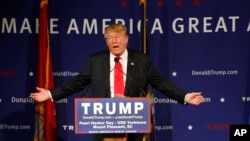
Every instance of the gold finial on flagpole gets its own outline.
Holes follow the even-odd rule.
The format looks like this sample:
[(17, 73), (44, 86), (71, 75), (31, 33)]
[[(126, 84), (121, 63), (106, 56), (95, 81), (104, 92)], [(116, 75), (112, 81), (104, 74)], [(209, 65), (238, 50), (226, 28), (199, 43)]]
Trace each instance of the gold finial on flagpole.
[(146, 4), (146, 0), (140, 0), (140, 6), (142, 4)]
[(41, 0), (40, 5), (41, 8), (45, 6), (46, 5), (48, 5), (48, 0)]

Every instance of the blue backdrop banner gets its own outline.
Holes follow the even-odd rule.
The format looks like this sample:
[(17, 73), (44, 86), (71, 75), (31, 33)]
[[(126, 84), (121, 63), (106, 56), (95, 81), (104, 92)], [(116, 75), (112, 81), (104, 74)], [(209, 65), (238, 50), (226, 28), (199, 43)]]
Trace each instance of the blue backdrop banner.
[[(205, 98), (205, 102), (199, 106), (184, 106), (165, 96), (153, 88), (154, 95), (153, 99), (155, 111), (155, 133), (157, 141), (229, 141), (229, 124), (249, 124), (250, 106), (250, 42), (250, 1), (244, 0), (227, 0), (223, 1), (213, 0), (147, 0), (147, 18), (148, 54), (162, 74), (186, 91), (201, 91)], [(1, 0), (0, 5), (0, 87), (0, 141), (19, 140), (33, 140), (35, 119), (35, 102), (29, 98), (29, 94), (35, 91), (37, 71), (38, 29), (39, 5), (41, 0)], [(52, 54), (53, 74), (56, 87), (78, 74), (79, 70), (84, 66), (90, 54), (98, 51), (107, 49), (103, 34), (105, 26), (115, 22), (122, 22), (127, 26), (129, 37), (128, 48), (140, 50), (141, 11), (139, 0), (93, 0), (89, 1), (79, 0), (50, 0), (48, 6), (50, 42)], [(57, 131), (57, 141), (75, 141), (90, 140), (90, 134), (75, 134), (74, 121), (74, 99), (81, 97), (82, 93), (76, 93), (75, 95), (56, 101)]]

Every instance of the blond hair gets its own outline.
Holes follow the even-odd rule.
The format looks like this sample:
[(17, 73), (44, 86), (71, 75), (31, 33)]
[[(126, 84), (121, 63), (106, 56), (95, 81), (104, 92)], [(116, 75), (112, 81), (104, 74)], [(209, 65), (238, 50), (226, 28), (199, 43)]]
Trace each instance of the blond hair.
[(122, 24), (120, 23), (115, 23), (113, 24), (112, 24), (106, 27), (104, 33), (104, 38), (106, 38), (108, 32), (112, 31), (115, 32), (124, 32), (125, 35), (128, 36), (126, 27)]

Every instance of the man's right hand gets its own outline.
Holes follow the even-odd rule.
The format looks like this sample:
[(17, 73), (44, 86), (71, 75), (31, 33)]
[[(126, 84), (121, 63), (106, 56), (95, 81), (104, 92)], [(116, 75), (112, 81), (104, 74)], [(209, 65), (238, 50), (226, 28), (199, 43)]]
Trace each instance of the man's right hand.
[(51, 96), (49, 90), (47, 90), (43, 88), (36, 87), (37, 92), (35, 92), (30, 94), (30, 98), (34, 99), (36, 102), (42, 102), (47, 100), (51, 98)]

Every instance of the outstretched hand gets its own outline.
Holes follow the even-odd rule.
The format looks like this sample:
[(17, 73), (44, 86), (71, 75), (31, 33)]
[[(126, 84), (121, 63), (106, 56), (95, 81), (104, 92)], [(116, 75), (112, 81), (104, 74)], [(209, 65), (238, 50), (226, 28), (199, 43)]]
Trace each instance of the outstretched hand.
[(35, 92), (30, 94), (30, 98), (34, 99), (36, 102), (42, 102), (48, 100), (50, 97), (48, 90), (47, 90), (43, 88), (36, 87), (37, 92)]
[(187, 93), (187, 95), (185, 97), (185, 102), (190, 103), (188, 104), (198, 105), (202, 103), (203, 101), (204, 103), (204, 98), (201, 94), (201, 92), (190, 92), (192, 93)]

